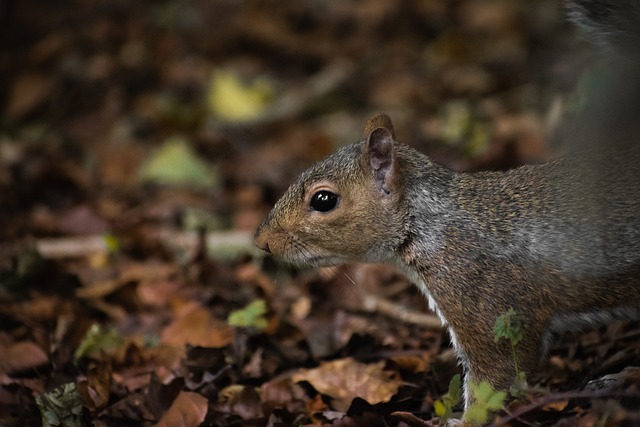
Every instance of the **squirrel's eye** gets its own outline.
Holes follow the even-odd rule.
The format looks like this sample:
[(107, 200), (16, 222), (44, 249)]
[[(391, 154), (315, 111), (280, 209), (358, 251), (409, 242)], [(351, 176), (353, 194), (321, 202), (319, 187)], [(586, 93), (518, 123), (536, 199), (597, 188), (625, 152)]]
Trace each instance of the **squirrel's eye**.
[(315, 193), (312, 197), (310, 203), (310, 207), (314, 210), (320, 212), (328, 212), (334, 209), (337, 205), (339, 197), (337, 194), (324, 190), (322, 190)]

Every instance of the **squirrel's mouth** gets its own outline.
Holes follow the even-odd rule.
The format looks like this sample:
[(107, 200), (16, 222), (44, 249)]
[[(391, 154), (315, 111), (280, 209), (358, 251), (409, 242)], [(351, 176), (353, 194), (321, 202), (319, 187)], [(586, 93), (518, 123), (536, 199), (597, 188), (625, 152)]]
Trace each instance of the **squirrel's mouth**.
[(285, 254), (284, 258), (287, 262), (298, 265), (317, 267), (326, 267), (342, 265), (348, 261), (342, 257), (310, 253), (292, 253), (290, 254)]

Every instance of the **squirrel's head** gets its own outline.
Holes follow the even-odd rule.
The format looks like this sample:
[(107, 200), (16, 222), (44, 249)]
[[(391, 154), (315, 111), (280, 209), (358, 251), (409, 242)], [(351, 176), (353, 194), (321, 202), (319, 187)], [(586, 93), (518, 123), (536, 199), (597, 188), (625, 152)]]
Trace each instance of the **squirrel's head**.
[(315, 164), (302, 174), (277, 203), (256, 232), (255, 242), (258, 247), (290, 262), (317, 265), (335, 265), (349, 260), (362, 261), (381, 261), (387, 258), (402, 241), (406, 212), (404, 183), (398, 159), (393, 127), (388, 116), (380, 114), (370, 118), (365, 127), (365, 141), (344, 147), (327, 158)]

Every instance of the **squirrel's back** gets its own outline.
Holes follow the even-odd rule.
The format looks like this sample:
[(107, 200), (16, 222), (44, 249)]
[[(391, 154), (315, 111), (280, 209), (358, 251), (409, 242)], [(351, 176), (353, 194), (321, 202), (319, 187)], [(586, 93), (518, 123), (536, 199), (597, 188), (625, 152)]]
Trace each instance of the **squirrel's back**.
[(604, 276), (625, 269), (638, 270), (640, 264), (640, 147), (626, 151), (624, 155), (613, 154), (609, 158), (595, 161), (585, 152), (541, 165), (524, 166), (511, 171), (494, 173), (462, 174), (458, 178), (462, 183), (454, 187), (459, 208), (470, 218), (476, 218), (476, 230), (493, 231), (495, 245), (491, 250), (498, 254), (517, 249), (534, 260), (545, 260), (565, 272), (577, 278), (588, 276)]

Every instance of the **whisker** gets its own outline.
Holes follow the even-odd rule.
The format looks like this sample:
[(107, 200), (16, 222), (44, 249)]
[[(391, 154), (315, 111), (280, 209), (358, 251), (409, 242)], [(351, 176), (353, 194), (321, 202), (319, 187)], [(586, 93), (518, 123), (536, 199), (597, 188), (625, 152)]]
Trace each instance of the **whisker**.
[(348, 275), (346, 270), (350, 271), (348, 272), (352, 274), (353, 274), (353, 271), (352, 271), (350, 266), (348, 264), (344, 267), (346, 268), (342, 270), (342, 272), (347, 279), (355, 286), (357, 286), (357, 284), (349, 274)]

